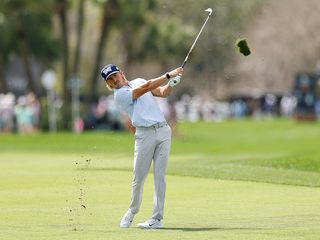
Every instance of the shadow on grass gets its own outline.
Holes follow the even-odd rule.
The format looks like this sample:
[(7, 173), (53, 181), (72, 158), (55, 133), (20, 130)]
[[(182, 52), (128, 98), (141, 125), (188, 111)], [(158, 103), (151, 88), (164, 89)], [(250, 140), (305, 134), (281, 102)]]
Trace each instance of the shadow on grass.
[(79, 167), (81, 168), (77, 168), (76, 170), (85, 171), (112, 171), (131, 172), (133, 171), (132, 168), (115, 168), (117, 167), (111, 168), (113, 167), (109, 168), (105, 168), (89, 167)]
[(192, 232), (203, 231), (231, 231), (248, 230), (261, 230), (261, 228), (223, 228), (213, 227), (209, 228), (199, 227), (189, 227), (191, 228), (185, 227), (178, 227), (174, 228), (163, 228), (158, 230), (163, 230), (180, 231), (184, 231), (188, 232), (188, 231)]

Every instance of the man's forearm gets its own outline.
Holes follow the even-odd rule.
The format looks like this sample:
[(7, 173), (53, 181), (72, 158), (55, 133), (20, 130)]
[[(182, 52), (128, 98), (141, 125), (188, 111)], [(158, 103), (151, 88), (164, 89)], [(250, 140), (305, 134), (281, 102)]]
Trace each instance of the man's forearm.
[(147, 92), (152, 91), (153, 91), (158, 88), (164, 83), (168, 80), (166, 76), (167, 75), (163, 75), (159, 77), (154, 79), (149, 80), (145, 83), (137, 88), (133, 90), (133, 99), (136, 99)]
[(157, 96), (161, 95), (166, 96), (167, 96), (171, 93), (171, 89), (169, 89), (173, 86), (164, 86), (162, 94), (161, 94), (159, 89), (161, 88), (160, 86), (164, 84), (168, 79), (169, 78), (175, 77), (179, 74), (182, 74), (184, 68), (180, 67), (179, 67), (157, 78), (153, 79), (150, 80), (145, 83), (137, 88), (133, 90), (133, 94), (131, 98), (136, 99), (147, 92), (152, 91), (153, 94)]
[(172, 90), (172, 87), (168, 84), (165, 85), (159, 88), (160, 93), (160, 97), (167, 97), (171, 94)]
[(155, 89), (159, 87), (167, 81), (168, 81), (168, 80), (165, 74), (157, 78), (149, 80), (145, 85), (146, 85), (146, 86), (149, 90), (150, 91)]

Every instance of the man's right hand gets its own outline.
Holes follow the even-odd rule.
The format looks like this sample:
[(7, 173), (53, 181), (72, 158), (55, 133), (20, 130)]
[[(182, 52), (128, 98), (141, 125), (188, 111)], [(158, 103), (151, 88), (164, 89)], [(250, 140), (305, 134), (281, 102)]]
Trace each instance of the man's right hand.
[(179, 67), (169, 72), (170, 77), (173, 78), (179, 75), (182, 75), (183, 71), (183, 68), (181, 67)]

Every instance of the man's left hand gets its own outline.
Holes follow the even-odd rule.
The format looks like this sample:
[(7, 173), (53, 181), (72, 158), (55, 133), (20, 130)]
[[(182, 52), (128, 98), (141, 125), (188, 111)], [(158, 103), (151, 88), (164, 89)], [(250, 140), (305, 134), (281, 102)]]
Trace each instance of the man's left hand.
[(171, 87), (173, 87), (179, 84), (181, 80), (182, 76), (183, 75), (178, 75), (174, 77), (169, 80), (169, 82), (168, 82)]

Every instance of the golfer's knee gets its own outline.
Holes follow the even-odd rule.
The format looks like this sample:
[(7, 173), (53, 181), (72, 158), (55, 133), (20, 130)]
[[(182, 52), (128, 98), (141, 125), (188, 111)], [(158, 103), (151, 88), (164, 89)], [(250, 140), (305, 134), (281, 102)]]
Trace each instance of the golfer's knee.
[(163, 173), (159, 174), (155, 173), (154, 177), (155, 181), (161, 182), (165, 182), (166, 180), (165, 174), (161, 174)]
[(135, 177), (132, 182), (132, 186), (134, 187), (138, 186), (142, 186), (144, 184), (145, 178), (139, 177)]

